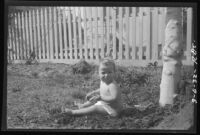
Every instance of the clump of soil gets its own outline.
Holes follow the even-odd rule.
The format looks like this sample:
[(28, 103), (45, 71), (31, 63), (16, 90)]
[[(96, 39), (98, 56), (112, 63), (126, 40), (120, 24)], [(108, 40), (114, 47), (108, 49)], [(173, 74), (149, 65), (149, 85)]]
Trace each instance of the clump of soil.
[(91, 72), (91, 70), (92, 70), (90, 65), (84, 60), (80, 60), (79, 62), (71, 66), (71, 70), (73, 74), (85, 74)]

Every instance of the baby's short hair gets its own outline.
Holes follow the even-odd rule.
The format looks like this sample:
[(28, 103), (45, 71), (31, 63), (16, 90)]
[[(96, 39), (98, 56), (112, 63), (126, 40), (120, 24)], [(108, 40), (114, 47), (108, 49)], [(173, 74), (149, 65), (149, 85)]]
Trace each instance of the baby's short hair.
[(108, 57), (101, 59), (100, 62), (100, 66), (101, 64), (107, 66), (112, 65), (115, 72), (115, 69), (116, 71), (115, 62), (110, 58), (106, 58)]

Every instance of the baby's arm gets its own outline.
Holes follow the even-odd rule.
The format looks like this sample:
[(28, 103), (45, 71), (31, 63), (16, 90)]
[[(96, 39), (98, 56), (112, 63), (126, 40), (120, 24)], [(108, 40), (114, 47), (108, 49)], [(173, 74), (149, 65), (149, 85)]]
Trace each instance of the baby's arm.
[(100, 93), (100, 89), (97, 89), (97, 90), (90, 92), (86, 95), (86, 99), (90, 99), (92, 96), (92, 95)]
[(118, 85), (112, 84), (109, 86), (109, 90), (110, 94), (109, 95), (101, 94), (101, 100), (105, 101), (106, 102), (112, 102), (116, 100), (118, 95), (118, 90), (119, 90), (117, 86)]
[(95, 94), (100, 92), (100, 89), (96, 89), (98, 90), (95, 90), (91, 92), (87, 93), (90, 95)]
[(98, 89), (93, 92), (95, 93), (100, 93), (100, 89)]

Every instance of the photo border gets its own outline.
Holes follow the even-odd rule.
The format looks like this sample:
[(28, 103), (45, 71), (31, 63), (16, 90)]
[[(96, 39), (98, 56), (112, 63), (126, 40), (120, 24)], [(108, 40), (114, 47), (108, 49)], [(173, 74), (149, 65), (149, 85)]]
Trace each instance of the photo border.
[[(15, 0), (6, 0), (4, 6), (4, 47), (3, 52), (4, 56), (3, 73), (3, 81), (2, 102), (2, 114), (1, 129), (4, 131), (25, 131), (32, 132), (39, 131), (46, 132), (46, 131), (50, 132), (97, 132), (101, 133), (104, 132), (111, 133), (109, 132), (124, 133), (155, 133), (195, 133), (196, 130), (197, 132), (197, 127), (199, 124), (196, 125), (197, 121), (196, 116), (197, 118), (197, 104), (195, 104), (194, 115), (194, 131), (180, 130), (147, 130), (143, 129), (139, 130), (115, 130), (117, 129), (109, 130), (105, 130), (91, 129), (87, 130), (81, 129), (77, 131), (77, 129), (27, 129), (7, 129), (7, 115), (6, 111), (7, 111), (6, 107), (7, 101), (7, 71), (7, 46), (6, 48), (7, 42), (7, 36), (8, 18), (7, 20), (8, 12), (8, 6), (64, 6), (62, 5), (69, 6), (136, 6), (145, 7), (143, 6), (160, 7), (185, 7), (183, 6), (189, 7), (193, 7), (194, 23), (194, 41), (196, 41), (195, 47), (196, 45), (198, 48), (197, 33), (197, 3), (193, 1), (187, 2), (143, 2), (145, 1), (138, 2), (130, 1), (122, 2), (108, 1), (110, 2), (104, 1), (53, 1), (49, 0), (45, 1), (41, 1)], [(194, 65), (194, 69), (198, 70), (197, 66), (199, 65), (195, 64)], [(197, 92), (198, 94), (198, 90), (197, 88)]]

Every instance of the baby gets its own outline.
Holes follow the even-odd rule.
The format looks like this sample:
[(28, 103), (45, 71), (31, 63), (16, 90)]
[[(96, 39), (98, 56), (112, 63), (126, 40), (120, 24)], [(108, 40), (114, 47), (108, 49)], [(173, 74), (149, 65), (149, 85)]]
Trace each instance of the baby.
[(63, 109), (64, 113), (71, 115), (84, 115), (94, 113), (108, 114), (111, 116), (115, 117), (119, 115), (123, 108), (121, 100), (121, 92), (119, 87), (116, 81), (115, 80), (115, 74), (116, 70), (115, 66), (114, 61), (107, 59), (102, 59), (100, 63), (99, 70), (100, 84), (100, 88), (88, 94), (87, 94), (86, 98), (89, 100), (86, 103), (78, 105), (79, 107), (80, 108), (76, 110), (72, 110), (67, 108)]

